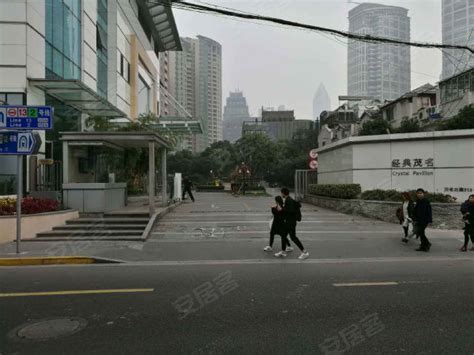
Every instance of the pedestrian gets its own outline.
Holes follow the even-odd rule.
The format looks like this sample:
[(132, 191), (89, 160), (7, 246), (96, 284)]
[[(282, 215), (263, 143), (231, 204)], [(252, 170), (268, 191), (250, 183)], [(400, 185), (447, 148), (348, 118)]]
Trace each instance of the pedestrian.
[(416, 190), (417, 201), (414, 208), (413, 215), (413, 219), (415, 223), (415, 227), (417, 238), (419, 237), (421, 242), (420, 247), (416, 251), (428, 252), (431, 248), (431, 244), (426, 236), (425, 231), (428, 226), (432, 224), (432, 210), (430, 202), (426, 199), (425, 195), (425, 191), (421, 188)]
[(184, 176), (182, 182), (183, 186), (182, 199), (185, 200), (185, 195), (187, 192), (189, 196), (193, 203), (195, 200), (191, 190), (193, 185), (192, 181), (186, 176)]
[(264, 251), (269, 252), (273, 251), (273, 244), (275, 235), (279, 235), (281, 238), (281, 256), (286, 256), (286, 252), (294, 251), (290, 244), (287, 237), (288, 233), (286, 229), (285, 221), (283, 211), (283, 200), (281, 196), (276, 196), (275, 199), (276, 205), (271, 208), (271, 210), (273, 217), (271, 222), (270, 239), (269, 245), (264, 248)]
[(463, 220), (465, 224), (464, 229), (464, 244), (461, 248), (460, 251), (464, 252), (468, 250), (467, 249), (469, 241), (469, 236), (471, 240), (472, 246), (470, 250), (474, 252), (474, 194), (471, 194), (468, 199), (461, 206), (460, 210), (463, 216)]
[[(401, 239), (404, 243), (408, 243), (409, 239), (410, 239), (414, 236), (415, 232), (414, 228), (413, 219), (414, 204), (412, 200), (409, 192), (405, 192), (402, 194), (403, 202), (402, 206), (400, 210), (401, 214), (399, 215), (400, 221), (402, 225), (404, 233), (404, 238)], [(412, 230), (409, 235), (410, 225)]]
[[(281, 195), (284, 201), (282, 210), (284, 215), (286, 229), (289, 235), (292, 242), (301, 250), (302, 254), (298, 257), (301, 261), (309, 257), (309, 254), (301, 242), (296, 235), (296, 228), (297, 222), (301, 220), (301, 210), (300, 212), (301, 205), (290, 197), (288, 188), (281, 188)], [(283, 256), (285, 253), (280, 252), (275, 254), (276, 257)], [(277, 211), (281, 208), (277, 206)]]

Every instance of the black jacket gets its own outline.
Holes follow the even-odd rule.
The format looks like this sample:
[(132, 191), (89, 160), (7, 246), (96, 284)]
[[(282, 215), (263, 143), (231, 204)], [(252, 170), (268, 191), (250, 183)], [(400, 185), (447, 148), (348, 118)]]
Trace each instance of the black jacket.
[(294, 200), (289, 196), (288, 196), (285, 201), (284, 207), (283, 208), (284, 216), (286, 224), (291, 225), (296, 225), (297, 223), (297, 202)]
[(192, 181), (188, 180), (190, 179), (184, 178), (182, 182), (185, 190), (190, 189), (191, 189), (193, 185)]
[(468, 213), (470, 214), (466, 216), (465, 220), (469, 222), (470, 224), (474, 224), (474, 204), (471, 204), (468, 199), (461, 205), (460, 211), (464, 216), (467, 212)]
[(283, 210), (279, 211), (278, 211), (276, 207), (272, 207), (271, 212), (272, 210), (273, 217), (273, 221), (270, 234), (274, 235), (278, 235), (282, 236), (286, 235), (286, 227), (285, 223), (284, 212)]
[(417, 201), (414, 208), (413, 213), (413, 220), (417, 223), (421, 224), (422, 225), (426, 225), (432, 223), (432, 210), (430, 202), (425, 198), (424, 199), (418, 200)]

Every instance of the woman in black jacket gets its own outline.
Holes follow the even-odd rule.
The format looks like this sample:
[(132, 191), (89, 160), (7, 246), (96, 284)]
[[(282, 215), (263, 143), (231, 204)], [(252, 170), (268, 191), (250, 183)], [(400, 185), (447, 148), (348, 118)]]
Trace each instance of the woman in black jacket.
[[(276, 205), (271, 208), (271, 210), (273, 217), (271, 224), (270, 239), (269, 245), (264, 248), (264, 251), (270, 252), (274, 249), (272, 248), (273, 244), (275, 235), (280, 235), (282, 239), (281, 246), (282, 244), (282, 252), (288, 251), (292, 251), (293, 249), (290, 244), (287, 238), (287, 233), (288, 235), (287, 229), (285, 224), (283, 208), (283, 200), (281, 196), (275, 196)], [(281, 208), (278, 211), (278, 205)]]

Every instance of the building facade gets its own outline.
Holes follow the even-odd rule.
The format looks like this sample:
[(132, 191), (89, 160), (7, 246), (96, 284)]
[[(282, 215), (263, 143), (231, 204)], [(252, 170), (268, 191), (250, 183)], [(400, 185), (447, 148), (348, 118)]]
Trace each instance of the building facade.
[(160, 62), (161, 77), (169, 79), (162, 85), (167, 90), (162, 90), (161, 95), (162, 106), (160, 111), (163, 116), (174, 116), (183, 117), (190, 115), (201, 120), (203, 133), (197, 134), (190, 138), (184, 138), (181, 148), (191, 150), (195, 152), (201, 152), (213, 143), (223, 140), (222, 130), (222, 49), (220, 44), (209, 38), (202, 36), (195, 38), (181, 38), (182, 51), (167, 53)]
[[(442, 0), (442, 44), (469, 46), (474, 47), (474, 1), (470, 0)], [(474, 66), (474, 59), (471, 53), (466, 50), (448, 49), (443, 50), (442, 69), (442, 79), (448, 78)]]
[(275, 142), (283, 140), (291, 140), (295, 134), (300, 130), (314, 129), (314, 121), (310, 120), (295, 120), (294, 111), (267, 111), (262, 108), (262, 116), (261, 120), (256, 119), (252, 121), (247, 121), (242, 124), (242, 135), (260, 133), (267, 135), (271, 140)]
[(244, 121), (248, 121), (250, 117), (249, 110), (247, 104), (246, 99), (242, 92), (237, 91), (235, 92), (230, 92), (226, 100), (226, 106), (224, 107), (223, 120), (223, 139), (232, 142), (232, 143), (238, 140), (242, 135), (242, 125)]
[[(348, 40), (348, 95), (357, 96), (365, 96), (382, 101), (395, 99), (411, 89), (410, 64), (410, 48), (406, 46), (399, 46)], [(349, 13), (349, 32), (367, 35), (386, 37), (406, 41), (410, 41), (410, 20), (407, 9), (400, 7), (366, 3), (353, 8)]]
[(318, 120), (320, 118), (321, 112), (330, 110), (331, 108), (331, 103), (330, 98), (325, 87), (323, 83), (321, 83), (318, 88), (313, 98), (313, 118), (314, 120)]
[(466, 106), (474, 104), (474, 68), (465, 71), (439, 82), (439, 93), (440, 97), (439, 102), (439, 114), (444, 119), (448, 119), (458, 114), (460, 110)]
[[(180, 50), (181, 47), (171, 7), (140, 0), (20, 0), (0, 2), (0, 98), (5, 104), (50, 105), (54, 108), (54, 130), (42, 135), (43, 146), (35, 159), (50, 158), (58, 161), (62, 159), (62, 144), (58, 141), (60, 131), (81, 131), (87, 129), (85, 122), (88, 117), (135, 120), (142, 113), (158, 113), (158, 97), (159, 53), (168, 50)], [(0, 157), (0, 175), (4, 181), (11, 178), (11, 172), (15, 170), (15, 159)], [(32, 183), (26, 177), (36, 169), (29, 156), (25, 161), (25, 192)]]
[(382, 118), (391, 123), (392, 127), (398, 128), (404, 120), (417, 120), (422, 125), (427, 124), (430, 120), (430, 113), (432, 108), (436, 112), (437, 100), (437, 88), (430, 84), (426, 84), (405, 94), (393, 101), (387, 103), (379, 108)]

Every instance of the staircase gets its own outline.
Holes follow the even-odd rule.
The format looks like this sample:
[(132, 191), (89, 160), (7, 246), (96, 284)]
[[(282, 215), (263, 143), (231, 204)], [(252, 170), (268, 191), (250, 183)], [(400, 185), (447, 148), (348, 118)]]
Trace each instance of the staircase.
[(112, 241), (116, 240), (125, 241), (140, 241), (144, 240), (143, 234), (150, 220), (148, 213), (106, 213), (102, 216), (98, 217), (83, 217), (67, 221), (65, 225), (54, 227), (52, 231), (39, 233), (37, 235), (36, 241), (63, 241), (86, 240), (97, 240)]

